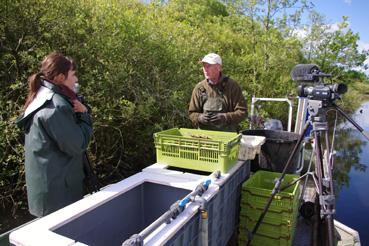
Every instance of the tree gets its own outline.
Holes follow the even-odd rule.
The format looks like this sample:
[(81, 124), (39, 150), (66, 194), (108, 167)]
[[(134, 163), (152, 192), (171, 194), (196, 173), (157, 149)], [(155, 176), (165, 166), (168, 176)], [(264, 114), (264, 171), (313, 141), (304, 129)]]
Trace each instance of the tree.
[(307, 35), (301, 40), (304, 45), (304, 54), (309, 63), (315, 63), (319, 65), (321, 70), (334, 75), (334, 80), (343, 80), (348, 71), (358, 67), (365, 67), (364, 62), (369, 55), (368, 51), (359, 51), (358, 46), (359, 34), (355, 33), (349, 28), (348, 17), (344, 16), (342, 21), (336, 25), (330, 25), (326, 24), (324, 16), (316, 12), (312, 12), (310, 18), (312, 23), (305, 28)]

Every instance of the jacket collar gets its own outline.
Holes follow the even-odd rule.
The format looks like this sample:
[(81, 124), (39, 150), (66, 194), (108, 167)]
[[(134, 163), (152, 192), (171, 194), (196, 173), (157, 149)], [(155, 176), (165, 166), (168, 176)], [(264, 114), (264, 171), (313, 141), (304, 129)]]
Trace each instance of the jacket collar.
[(59, 89), (58, 86), (51, 82), (45, 79), (42, 79), (41, 84), (42, 86), (47, 88), (52, 91), (56, 93), (59, 93)]
[(28, 106), (22, 115), (16, 120), (16, 125), (17, 123), (18, 127), (22, 128), (26, 127), (28, 120), (32, 118), (33, 113), (39, 110), (47, 101), (51, 100), (53, 96), (55, 93), (54, 91), (47, 87), (46, 87), (42, 84), (37, 93), (35, 98), (34, 99)]
[(52, 96), (55, 94), (54, 91), (44, 86), (41, 86), (37, 93), (35, 98), (34, 99), (26, 109), (24, 115), (24, 117), (26, 117), (33, 112), (38, 109), (46, 103), (44, 102), (51, 100)]
[(228, 81), (228, 76), (226, 76), (221, 73), (220, 75), (219, 82), (216, 84), (211, 83), (207, 78), (206, 81), (209, 84), (207, 85), (214, 86), (220, 86), (224, 87), (226, 82)]

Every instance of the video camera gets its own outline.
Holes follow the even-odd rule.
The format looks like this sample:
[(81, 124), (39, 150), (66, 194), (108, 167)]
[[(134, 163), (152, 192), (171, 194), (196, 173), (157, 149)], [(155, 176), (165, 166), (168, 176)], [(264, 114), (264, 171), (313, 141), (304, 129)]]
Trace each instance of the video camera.
[(341, 83), (339, 84), (324, 84), (323, 78), (331, 78), (331, 75), (323, 73), (317, 65), (313, 64), (298, 64), (292, 69), (291, 74), (292, 80), (293, 80), (299, 83), (319, 83), (315, 86), (308, 86), (305, 84), (300, 84), (297, 89), (299, 97), (306, 97), (312, 100), (332, 101), (338, 98), (343, 94), (347, 92), (347, 86)]

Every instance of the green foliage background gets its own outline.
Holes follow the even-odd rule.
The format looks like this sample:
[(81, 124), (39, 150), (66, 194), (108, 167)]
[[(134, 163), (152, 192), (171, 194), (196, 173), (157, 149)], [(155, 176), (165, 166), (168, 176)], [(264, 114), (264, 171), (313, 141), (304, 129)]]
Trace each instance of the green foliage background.
[[(315, 62), (328, 68), (338, 69), (336, 59), (344, 48), (345, 42), (356, 43), (359, 37), (351, 32), (349, 38), (342, 31), (331, 36), (342, 39), (341, 46), (325, 47), (333, 44), (327, 40), (324, 47), (316, 47), (318, 56), (307, 59), (303, 49), (303, 43), (294, 36), (285, 24), (281, 29), (271, 18), (267, 23), (265, 18), (252, 18), (244, 11), (240, 12), (239, 5), (213, 0), (200, 0), (194, 1), (174, 0), (164, 4), (157, 2), (146, 4), (131, 0), (2, 0), (0, 7), (0, 198), (0, 205), (12, 204), (13, 209), (26, 207), (23, 161), (23, 134), (14, 126), (14, 121), (19, 114), (25, 99), (27, 88), (27, 77), (38, 70), (42, 58), (52, 51), (59, 51), (74, 58), (79, 66), (78, 75), (82, 93), (93, 110), (94, 126), (94, 137), (90, 147), (90, 155), (101, 180), (105, 184), (115, 182), (136, 172), (155, 161), (155, 150), (153, 144), (153, 132), (174, 127), (191, 127), (187, 114), (187, 108), (193, 86), (203, 78), (201, 67), (198, 62), (205, 53), (218, 52), (224, 60), (224, 72), (239, 82), (249, 103), (252, 95), (260, 97), (282, 97), (295, 94), (296, 85), (290, 79), (290, 69), (298, 63)], [(341, 73), (337, 80), (350, 78), (346, 81), (368, 80), (363, 74), (351, 71)], [(280, 118), (286, 117), (283, 108), (270, 106), (269, 113)], [(366, 54), (361, 57), (346, 58), (356, 61), (355, 65), (362, 65)], [(325, 60), (322, 54), (328, 52), (322, 48), (332, 51)]]

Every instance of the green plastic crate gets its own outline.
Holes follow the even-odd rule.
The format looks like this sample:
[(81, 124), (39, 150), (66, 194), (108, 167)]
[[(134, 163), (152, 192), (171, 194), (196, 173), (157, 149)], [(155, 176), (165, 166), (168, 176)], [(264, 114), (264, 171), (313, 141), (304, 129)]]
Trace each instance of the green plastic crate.
[[(296, 228), (297, 219), (291, 220), (293, 221), (288, 220), (284, 221), (287, 223), (275, 224), (269, 224), (265, 216), (264, 219), (252, 241), (251, 245), (270, 246), (288, 246), (292, 245), (293, 240)], [(238, 237), (239, 241), (239, 245), (244, 245), (248, 238), (247, 231), (252, 231), (255, 225), (257, 220), (253, 220), (242, 215), (240, 216), (239, 235)], [(294, 214), (297, 215), (297, 213)]]
[(179, 128), (173, 128), (168, 130), (162, 131), (154, 134), (155, 145), (156, 149), (157, 162), (171, 166), (195, 170), (212, 172), (218, 170), (224, 173), (228, 171), (236, 162), (238, 158), (239, 144), (242, 135), (232, 132), (210, 131), (206, 130)]
[[(252, 245), (291, 245), (295, 230), (298, 210), (299, 186), (299, 181), (296, 184), (276, 194), (263, 221), (258, 230), (252, 242)], [(274, 188), (275, 180), (279, 178), (281, 174), (279, 173), (263, 171), (258, 171), (249, 179), (243, 184), (242, 189), (240, 220), (240, 233), (239, 237), (241, 241), (247, 240), (246, 228), (251, 231), (259, 218)], [(282, 187), (297, 179), (300, 176), (294, 175), (286, 175), (282, 183)]]
[[(293, 240), (296, 227), (297, 220), (293, 220), (292, 224), (286, 224), (274, 225), (264, 222), (260, 226), (257, 231), (250, 245), (269, 246), (288, 246), (292, 245)], [(243, 218), (245, 219), (240, 223), (239, 230), (239, 240), (247, 242), (248, 236), (247, 231), (252, 231), (256, 221), (251, 220)], [(245, 245), (244, 243), (239, 245)]]
[[(275, 220), (271, 220), (267, 218), (264, 218), (261, 225), (260, 226), (257, 231), (258, 234), (268, 236), (272, 238), (274, 238), (285, 237), (285, 238), (289, 237), (293, 234), (295, 225), (297, 220), (296, 221), (297, 216), (295, 218), (291, 220), (287, 219), (288, 220), (283, 220), (278, 223), (277, 224)], [(245, 216), (241, 215), (240, 218), (240, 226), (247, 226), (248, 229), (251, 230), (253, 229), (256, 223), (259, 218), (254, 219), (248, 216)], [(295, 215), (297, 215), (298, 214), (296, 212)]]
[[(268, 212), (263, 219), (262, 223), (258, 229), (257, 233), (260, 237), (265, 236), (269, 238), (279, 239), (281, 238), (288, 239), (293, 238), (294, 232), (296, 227), (298, 211), (296, 208), (292, 213), (288, 212), (283, 212), (283, 216), (279, 213)], [(260, 216), (263, 210), (253, 210), (248, 207), (243, 206), (240, 213), (240, 227), (240, 231), (246, 232), (245, 228), (251, 231), (254, 227)], [(242, 236), (245, 237), (245, 235)]]
[[(245, 203), (250, 205), (251, 207), (263, 209), (268, 201), (273, 189), (275, 184), (275, 180), (281, 176), (281, 173), (272, 172), (264, 171), (258, 171), (245, 182), (242, 186), (242, 196), (241, 203)], [(269, 208), (270, 211), (278, 212), (283, 211), (288, 211), (292, 212), (298, 205), (299, 185), (299, 181), (297, 183), (282, 191), (276, 194)], [(281, 187), (286, 185), (299, 178), (300, 176), (296, 175), (286, 174), (281, 185)]]
[[(296, 209), (292, 211), (288, 210), (285, 211), (281, 210), (277, 212), (276, 212), (269, 210), (268, 211), (265, 216), (263, 221), (273, 224), (277, 225), (282, 224), (290, 224), (295, 218), (297, 211), (297, 209)], [(256, 209), (253, 207), (249, 206), (249, 204), (241, 204), (241, 208), (240, 215), (244, 217), (247, 217), (255, 221), (257, 221), (263, 211), (263, 209)]]

